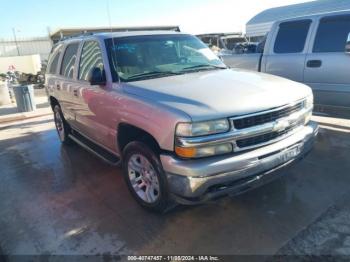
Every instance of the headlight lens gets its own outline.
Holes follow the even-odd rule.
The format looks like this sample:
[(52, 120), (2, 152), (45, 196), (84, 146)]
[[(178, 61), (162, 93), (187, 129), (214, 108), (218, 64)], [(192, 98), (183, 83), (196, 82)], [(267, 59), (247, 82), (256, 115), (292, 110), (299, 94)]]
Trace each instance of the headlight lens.
[(213, 145), (209, 146), (197, 147), (189, 147), (185, 148), (181, 147), (176, 147), (175, 150), (176, 154), (181, 157), (188, 158), (195, 158), (211, 156), (224, 154), (232, 152), (233, 146), (232, 148), (232, 144), (228, 143), (224, 143), (226, 144)]
[(309, 123), (311, 119), (312, 115), (312, 110), (308, 111), (305, 115), (304, 122), (305, 125)]
[(176, 131), (176, 135), (182, 137), (189, 137), (207, 135), (226, 132), (228, 131), (230, 126), (228, 120), (226, 119), (220, 119), (220, 120), (192, 123), (178, 123)]
[(305, 108), (309, 109), (307, 108), (312, 108), (313, 106), (313, 99), (314, 101), (313, 96), (312, 94), (310, 95), (306, 98), (305, 107)]
[(305, 125), (308, 124), (311, 119), (312, 115), (313, 103), (313, 96), (312, 94), (310, 95), (306, 98), (305, 105), (305, 109), (310, 110), (305, 114), (304, 123)]

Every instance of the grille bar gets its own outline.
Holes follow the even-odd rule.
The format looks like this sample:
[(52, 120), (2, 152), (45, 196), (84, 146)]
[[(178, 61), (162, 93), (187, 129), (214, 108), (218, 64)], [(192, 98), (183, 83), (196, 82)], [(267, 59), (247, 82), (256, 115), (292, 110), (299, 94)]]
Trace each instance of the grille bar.
[(275, 132), (272, 132), (257, 136), (249, 138), (238, 140), (237, 139), (236, 143), (239, 148), (243, 148), (250, 147), (255, 145), (262, 144), (275, 139), (281, 136), (285, 135), (291, 131), (298, 126), (298, 123), (295, 123), (284, 130)]
[(286, 117), (292, 114), (301, 110), (304, 106), (304, 102), (300, 102), (296, 104), (295, 105), (278, 110), (266, 113), (264, 113), (237, 119), (233, 119), (233, 124), (235, 129), (242, 129), (263, 124), (274, 121), (281, 118)]

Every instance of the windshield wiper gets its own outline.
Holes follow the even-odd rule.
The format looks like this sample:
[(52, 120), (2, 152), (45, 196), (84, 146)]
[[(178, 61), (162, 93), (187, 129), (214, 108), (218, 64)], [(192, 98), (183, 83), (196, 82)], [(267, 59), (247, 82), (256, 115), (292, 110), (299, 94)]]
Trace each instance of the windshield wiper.
[(148, 72), (134, 75), (129, 77), (130, 78), (125, 79), (126, 81), (135, 80), (137, 79), (150, 77), (163, 76), (178, 75), (182, 73), (170, 71), (150, 71), (152, 72)]
[(220, 66), (209, 64), (198, 64), (200, 65), (196, 65), (188, 67), (183, 68), (183, 70), (194, 69), (206, 68), (210, 69), (214, 68), (215, 69), (225, 69), (229, 68), (225, 66)]

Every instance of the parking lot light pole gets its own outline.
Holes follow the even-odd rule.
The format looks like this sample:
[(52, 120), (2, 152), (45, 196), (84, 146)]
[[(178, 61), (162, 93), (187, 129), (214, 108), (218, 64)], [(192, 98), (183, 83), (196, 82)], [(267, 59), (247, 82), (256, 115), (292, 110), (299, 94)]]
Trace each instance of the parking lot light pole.
[(20, 55), (20, 53), (18, 44), (16, 35), (16, 31), (15, 28), (12, 28), (13, 32), (14, 38), (15, 43), (18, 55), (19, 57)]

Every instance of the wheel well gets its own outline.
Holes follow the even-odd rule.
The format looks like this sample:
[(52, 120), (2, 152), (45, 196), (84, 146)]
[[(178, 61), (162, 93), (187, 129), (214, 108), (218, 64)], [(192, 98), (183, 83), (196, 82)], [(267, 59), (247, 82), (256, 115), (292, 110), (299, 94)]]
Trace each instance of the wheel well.
[(57, 99), (55, 97), (51, 96), (49, 98), (51, 107), (53, 111), (55, 105), (59, 105), (59, 103)]
[(143, 130), (132, 125), (126, 124), (120, 124), (118, 128), (118, 144), (120, 152), (122, 152), (126, 145), (131, 142), (134, 141), (139, 141), (144, 143), (147, 145), (157, 153), (158, 153), (162, 150), (161, 149), (158, 143), (154, 137), (147, 132)]

